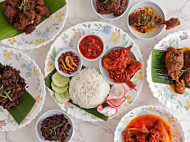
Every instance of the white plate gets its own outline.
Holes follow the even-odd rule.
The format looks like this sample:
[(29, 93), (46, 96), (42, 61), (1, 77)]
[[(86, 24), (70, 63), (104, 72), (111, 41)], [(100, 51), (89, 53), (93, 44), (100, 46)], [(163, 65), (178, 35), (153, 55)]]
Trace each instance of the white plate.
[(127, 17), (127, 25), (132, 34), (133, 34), (137, 37), (143, 39), (150, 39), (154, 38), (159, 35), (164, 28), (165, 27), (164, 25), (158, 26), (159, 27), (153, 29), (152, 31), (145, 34), (140, 33), (134, 30), (129, 24), (129, 15), (135, 11), (136, 10), (140, 8), (146, 7), (145, 6), (154, 8), (158, 13), (160, 17), (163, 17), (161, 18), (165, 19), (165, 15), (163, 11), (160, 7), (160, 6), (153, 2), (147, 1), (142, 1), (144, 2), (140, 2), (134, 5), (130, 10)]
[[(46, 58), (45, 65), (45, 76), (46, 76), (55, 68), (54, 61), (57, 54), (62, 50), (67, 48), (71, 48), (76, 50), (78, 41), (83, 35), (90, 33), (98, 34), (104, 41), (105, 46), (105, 50), (107, 50), (113, 47), (116, 47), (121, 46), (126, 47), (130, 45), (132, 45), (132, 51), (137, 58), (137, 60), (141, 62), (143, 64), (142, 56), (140, 51), (138, 47), (128, 34), (126, 33), (121, 29), (107, 23), (99, 22), (88, 22), (84, 23), (81, 23), (75, 26), (70, 28), (64, 32), (56, 39), (54, 43), (51, 47)], [(132, 81), (137, 85), (136, 87), (138, 91), (130, 90), (126, 88), (127, 92), (126, 93), (127, 99), (125, 103), (119, 108), (118, 113), (119, 114), (124, 113), (126, 109), (130, 105), (137, 99), (142, 87), (143, 83), (143, 78), (144, 74), (142, 69), (133, 77)], [(65, 111), (69, 114), (79, 119), (81, 119), (87, 121), (99, 121), (100, 119), (69, 103), (61, 104), (59, 103), (54, 99), (61, 109)], [(83, 65), (87, 67), (93, 67), (97, 69), (99, 72), (99, 60), (92, 62), (90, 62), (83, 60)], [(52, 97), (53, 97), (53, 93), (54, 92), (50, 91)]]
[(0, 130), (3, 131), (13, 131), (17, 129), (19, 129), (25, 126), (31, 122), (38, 114), (41, 110), (45, 100), (45, 96), (46, 94), (44, 80), (43, 74), (42, 74), (40, 69), (33, 59), (31, 59), (27, 56), (22, 53), (12, 49), (8, 48), (0, 47), (0, 62), (4, 65), (10, 65), (20, 71), (21, 76), (25, 79), (27, 86), (28, 86), (27, 91), (35, 98), (36, 102), (30, 113), (28, 115), (20, 125), (18, 125), (14, 119), (7, 110), (6, 110), (1, 107), (0, 108)]
[(38, 48), (47, 44), (53, 40), (54, 40), (57, 35), (59, 34), (63, 27), (64, 27), (68, 12), (68, 8), (67, 4), (59, 10), (53, 14), (48, 18), (37, 26), (35, 30), (31, 34), (27, 34), (23, 33), (14, 37), (0, 41), (3, 42), (1, 43), (8, 46), (9, 47), (23, 49), (29, 49)]
[(48, 117), (58, 114), (63, 114), (65, 117), (66, 118), (68, 119), (69, 125), (70, 123), (72, 127), (71, 128), (69, 132), (69, 136), (66, 138), (65, 142), (69, 142), (69, 141), (72, 137), (74, 134), (73, 135), (74, 131), (74, 126), (72, 121), (70, 117), (65, 113), (61, 111), (57, 110), (50, 110), (46, 112), (40, 116), (36, 123), (35, 129), (36, 133), (37, 136), (39, 141), (42, 142), (49, 142), (51, 141), (44, 140), (43, 135), (42, 137), (41, 129), (40, 131), (41, 127), (42, 121)]
[(185, 139), (183, 129), (179, 121), (171, 114), (167, 111), (161, 107), (153, 106), (143, 106), (136, 108), (131, 111), (124, 116), (119, 123), (115, 131), (114, 138), (114, 142), (123, 142), (122, 132), (126, 129), (127, 125), (131, 122), (130, 121), (137, 117), (141, 115), (148, 114), (150, 114), (155, 115), (160, 117), (170, 126), (171, 130), (172, 138), (174, 139), (171, 141), (176, 142), (185, 142)]
[(130, 0), (128, 0), (128, 3), (125, 7), (124, 13), (123, 14), (119, 16), (114, 16), (114, 14), (113, 13), (107, 14), (101, 14), (97, 12), (96, 0), (91, 0), (91, 5), (95, 13), (100, 17), (104, 19), (112, 20), (116, 20), (120, 18), (125, 15), (125, 12), (126, 13), (128, 8), (130, 4)]
[[(152, 53), (149, 57), (147, 64), (147, 79), (150, 88), (153, 93), (154, 98), (155, 97), (162, 103), (169, 108), (170, 108), (176, 111), (185, 112), (190, 111), (190, 89), (188, 88), (186, 88), (185, 93), (182, 95), (176, 93), (171, 89), (170, 85), (158, 83), (154, 83), (152, 80), (151, 64), (152, 62)], [(181, 31), (170, 34), (166, 37), (161, 40), (157, 45), (155, 45), (154, 49), (165, 50), (167, 50), (167, 48), (172, 46), (176, 48), (186, 47), (190, 47), (190, 31), (188, 30), (184, 30), (186, 31)]]

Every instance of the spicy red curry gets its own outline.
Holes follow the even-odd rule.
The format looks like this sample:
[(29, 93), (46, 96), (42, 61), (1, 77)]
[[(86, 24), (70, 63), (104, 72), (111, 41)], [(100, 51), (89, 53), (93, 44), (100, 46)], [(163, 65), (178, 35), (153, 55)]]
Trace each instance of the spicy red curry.
[(170, 127), (163, 119), (157, 116), (149, 114), (144, 114), (146, 115), (141, 115), (137, 117), (130, 122), (127, 127), (123, 132), (123, 138), (124, 142), (172, 142), (172, 139)]

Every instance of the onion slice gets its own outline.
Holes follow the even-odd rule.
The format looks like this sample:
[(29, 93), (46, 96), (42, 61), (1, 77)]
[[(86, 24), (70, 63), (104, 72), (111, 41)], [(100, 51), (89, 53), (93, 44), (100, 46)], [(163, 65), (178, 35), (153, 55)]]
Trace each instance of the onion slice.
[(120, 107), (126, 100), (126, 96), (125, 98), (126, 91), (125, 87), (121, 84), (114, 84), (110, 90), (109, 95), (107, 99), (108, 104), (112, 106), (113, 107)]
[(111, 117), (115, 115), (115, 113), (116, 115), (118, 111), (117, 108), (111, 107), (113, 106), (108, 106), (103, 108), (103, 107), (101, 104), (97, 106), (97, 111), (109, 117)]

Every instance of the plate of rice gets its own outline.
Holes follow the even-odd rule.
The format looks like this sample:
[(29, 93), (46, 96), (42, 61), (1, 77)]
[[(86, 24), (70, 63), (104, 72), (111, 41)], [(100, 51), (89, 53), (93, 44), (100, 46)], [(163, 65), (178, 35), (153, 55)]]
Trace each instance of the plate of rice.
[[(88, 34), (94, 34), (99, 36), (104, 42), (104, 52), (114, 47), (122, 47), (126, 48), (132, 45), (131, 51), (135, 56), (137, 61), (141, 62), (143, 66), (142, 56), (140, 51), (138, 47), (129, 35), (119, 28), (104, 22), (87, 22), (85, 23), (81, 23), (75, 26), (70, 28), (62, 33), (55, 41), (51, 47), (46, 58), (45, 65), (45, 78), (46, 85), (49, 90), (51, 95), (62, 110), (73, 116), (78, 119), (86, 121), (97, 121), (104, 120), (106, 121), (113, 118), (118, 115), (125, 112), (128, 107), (135, 102), (141, 90), (143, 83), (143, 77), (144, 75), (143, 68), (136, 73), (131, 80), (136, 86), (136, 90), (130, 89), (127, 85), (119, 84), (110, 84), (104, 77), (101, 73), (99, 67), (99, 63), (101, 58), (98, 60), (89, 62), (89, 61), (82, 59), (83, 66), (80, 72), (70, 78), (66, 78), (58, 75), (55, 66), (55, 61), (56, 57), (62, 50), (67, 49), (72, 49), (77, 51), (78, 42), (83, 35)], [(113, 97), (108, 97), (111, 93), (119, 93), (124, 95), (120, 96), (114, 96), (117, 98), (124, 98), (119, 105), (112, 104)], [(115, 88), (120, 88), (121, 91), (115, 90)], [(111, 100), (109, 103), (108, 98)], [(65, 91), (63, 95), (63, 90)]]

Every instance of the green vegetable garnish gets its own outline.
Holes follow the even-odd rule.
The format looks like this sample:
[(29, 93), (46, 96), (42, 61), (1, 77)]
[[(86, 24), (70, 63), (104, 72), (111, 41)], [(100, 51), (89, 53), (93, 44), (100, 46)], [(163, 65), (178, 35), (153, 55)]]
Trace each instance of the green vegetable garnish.
[[(11, 91), (7, 92), (4, 90), (4, 86), (2, 85), (0, 88), (0, 96), (4, 98), (7, 98), (11, 101), (13, 101), (11, 97), (8, 95), (12, 92)], [(5, 95), (3, 95), (4, 92)]]
[(22, 10), (22, 8), (24, 12), (26, 9), (26, 5), (28, 2), (28, 0), (23, 0), (19, 8), (19, 10)]
[(116, 1), (118, 0), (105, 0), (104, 3), (105, 4), (109, 2), (110, 1), (118, 2)]

